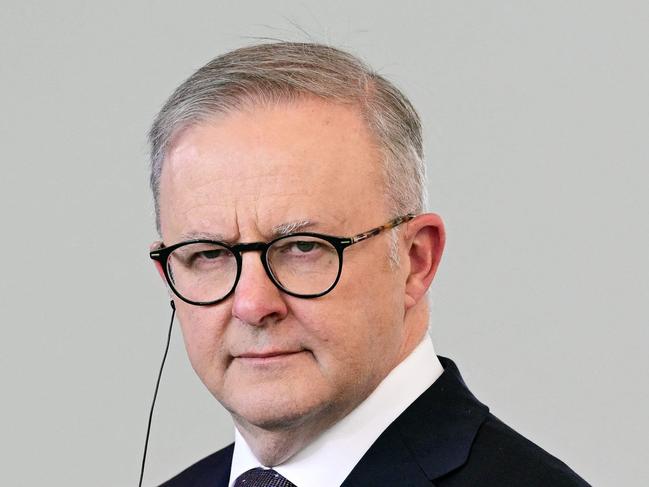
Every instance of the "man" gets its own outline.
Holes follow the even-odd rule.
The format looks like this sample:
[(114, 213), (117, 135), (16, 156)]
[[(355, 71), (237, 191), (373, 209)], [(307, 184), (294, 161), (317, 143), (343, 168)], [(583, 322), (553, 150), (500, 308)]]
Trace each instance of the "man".
[(350, 54), (323, 45), (278, 43), (239, 49), (209, 62), (181, 85), (163, 107), (152, 127), (152, 179), (160, 241), (153, 245), (151, 255), (172, 292), (191, 365), (214, 397), (231, 413), (235, 426), (235, 443), (192, 466), (163, 485), (172, 486), (234, 486), (499, 485), (588, 485), (565, 465), (504, 425), (470, 394), (452, 361), (437, 357), (427, 332), (429, 316), (426, 294), (440, 262), (445, 239), (443, 222), (438, 215), (423, 212), (424, 172), (420, 121), (405, 95)]

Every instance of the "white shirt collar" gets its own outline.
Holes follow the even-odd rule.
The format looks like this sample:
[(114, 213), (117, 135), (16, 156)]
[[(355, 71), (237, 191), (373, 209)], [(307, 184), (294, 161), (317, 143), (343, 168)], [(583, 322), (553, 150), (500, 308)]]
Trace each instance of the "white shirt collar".
[[(384, 430), (442, 374), (443, 369), (435, 353), (431, 339), (427, 334), (419, 345), (399, 364), (390, 372), (373, 392), (349, 414), (284, 463), (273, 468), (298, 487), (326, 487), (339, 486), (350, 473), (362, 457)], [(235, 427), (235, 442), (229, 486), (233, 487), (235, 479), (247, 470), (258, 467), (263, 467), (254, 455), (239, 432)]]

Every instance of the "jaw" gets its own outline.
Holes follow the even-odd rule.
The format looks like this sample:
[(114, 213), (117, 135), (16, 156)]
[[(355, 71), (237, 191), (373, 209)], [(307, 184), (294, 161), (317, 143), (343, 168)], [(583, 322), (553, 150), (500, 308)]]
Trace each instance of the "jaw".
[(322, 411), (313, 411), (308, 414), (296, 414), (277, 416), (262, 423), (255, 424), (230, 410), (234, 422), (238, 430), (256, 457), (264, 466), (271, 467), (285, 462), (311, 443), (323, 432), (334, 424), (351, 411), (353, 407), (339, 414), (340, 417), (333, 417), (332, 411), (326, 411), (335, 407), (329, 403)]

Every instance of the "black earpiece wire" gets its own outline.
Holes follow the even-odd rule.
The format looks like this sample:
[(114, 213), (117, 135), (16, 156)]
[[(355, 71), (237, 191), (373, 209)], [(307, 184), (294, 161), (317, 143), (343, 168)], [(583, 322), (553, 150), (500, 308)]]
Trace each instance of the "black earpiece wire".
[(169, 348), (175, 313), (175, 303), (171, 299), (170, 303), (172, 310), (166, 345), (156, 384), (149, 416), (145, 442), (140, 475), (138, 487), (141, 487), (143, 479), (148, 445), (154, 408), (163, 371)]

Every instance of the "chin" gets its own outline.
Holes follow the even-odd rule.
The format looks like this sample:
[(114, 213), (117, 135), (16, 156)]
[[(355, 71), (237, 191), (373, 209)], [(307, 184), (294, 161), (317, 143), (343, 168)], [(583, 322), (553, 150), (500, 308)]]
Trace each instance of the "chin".
[(309, 421), (325, 408), (316, 405), (306, 404), (300, 405), (289, 398), (282, 398), (278, 400), (261, 401), (255, 404), (246, 404), (230, 409), (226, 407), (234, 417), (241, 421), (267, 431), (271, 431), (284, 430), (296, 428)]
[(300, 398), (291, 393), (280, 394), (275, 393), (271, 396), (266, 396), (262, 394), (244, 395), (240, 398), (232, 397), (230, 401), (222, 401), (223, 406), (228, 410), (239, 424), (246, 424), (267, 431), (284, 431), (299, 428), (307, 423), (316, 428), (318, 424), (327, 423), (326, 419), (334, 413), (336, 408), (330, 401), (317, 401), (312, 394)]

